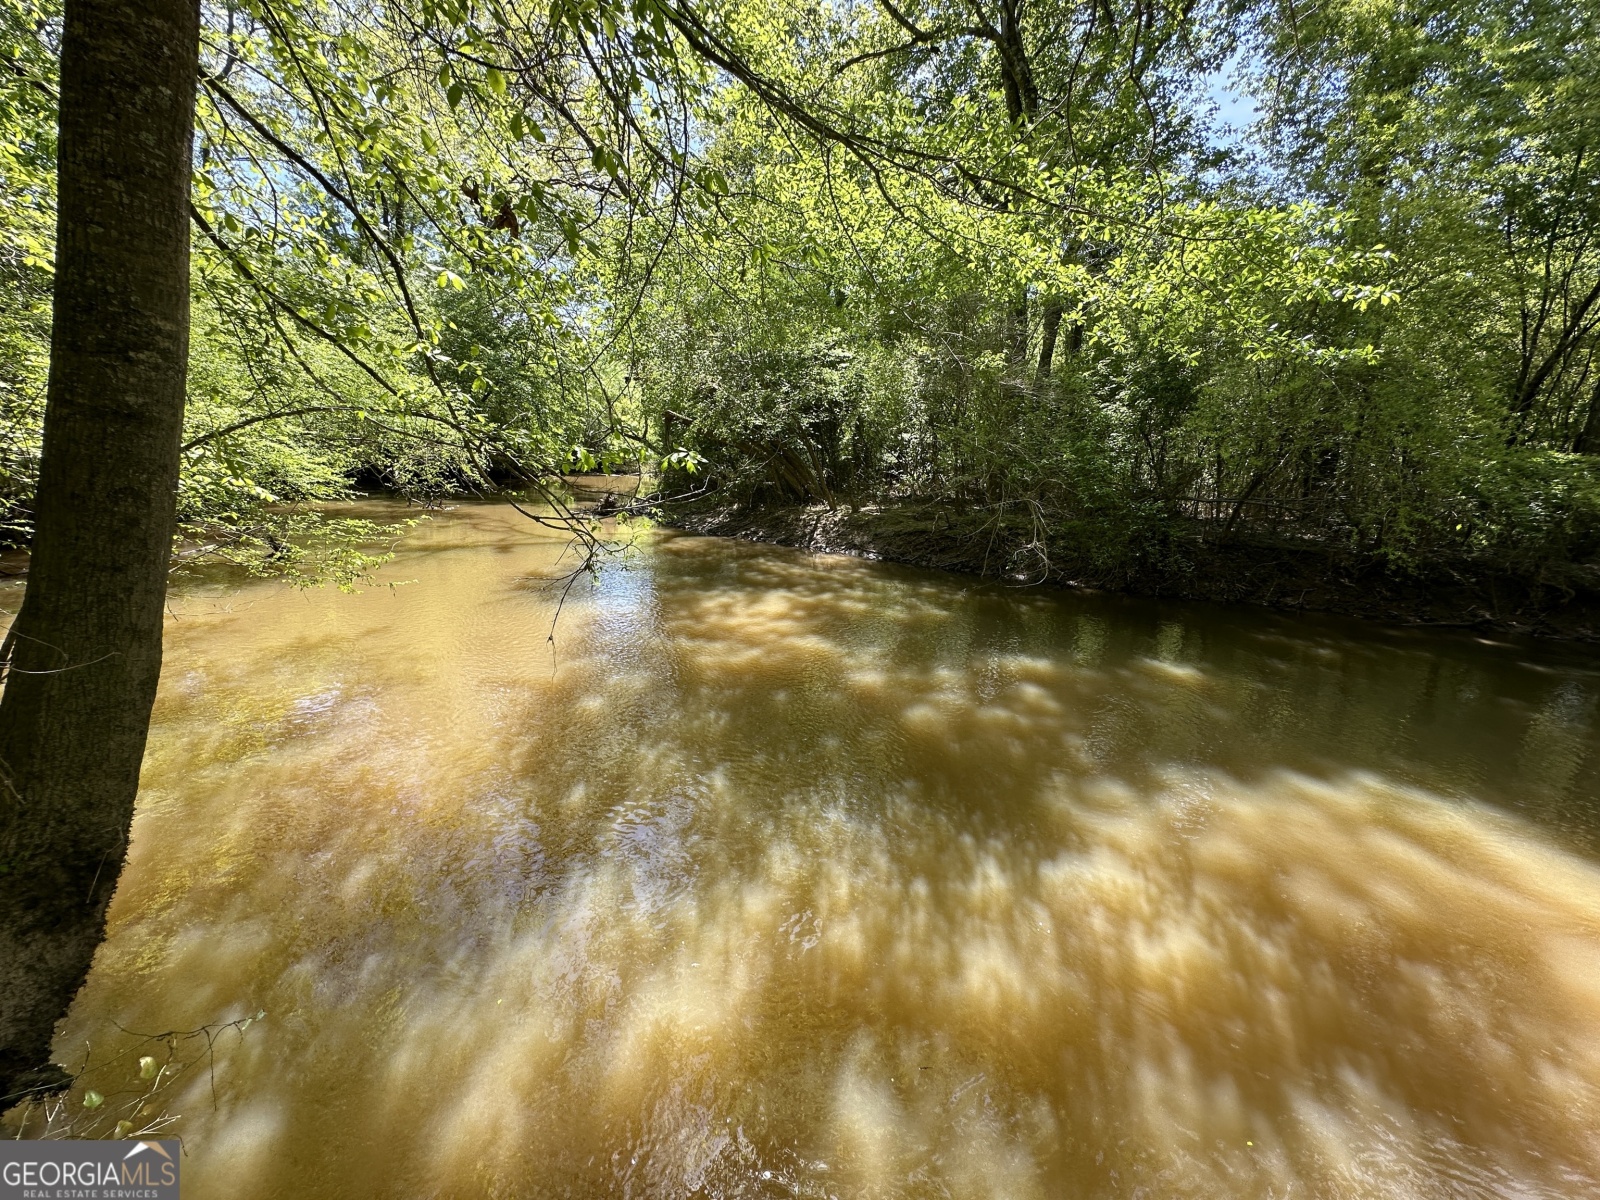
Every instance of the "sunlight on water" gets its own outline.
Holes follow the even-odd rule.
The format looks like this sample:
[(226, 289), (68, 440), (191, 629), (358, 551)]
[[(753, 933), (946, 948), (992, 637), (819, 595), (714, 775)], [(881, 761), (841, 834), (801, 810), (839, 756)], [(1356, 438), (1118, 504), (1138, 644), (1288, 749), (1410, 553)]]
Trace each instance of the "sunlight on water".
[(908, 1197), (1569, 1197), (1600, 1193), (1600, 891), (1595, 724), (1600, 674), (1581, 657), (1268, 615), (1031, 592), (718, 540), (672, 537), (574, 590), (550, 644), (558, 544), (500, 506), (464, 506), (420, 528), (379, 586), (353, 596), (264, 585), (194, 590), (173, 603), (167, 666), (129, 863), (102, 956), (57, 1045), (65, 1061), (108, 1055), (133, 1032), (184, 1029), (267, 1010), (265, 1023), (217, 1042), (214, 1065), (176, 1098), (189, 1197), (773, 1196)]

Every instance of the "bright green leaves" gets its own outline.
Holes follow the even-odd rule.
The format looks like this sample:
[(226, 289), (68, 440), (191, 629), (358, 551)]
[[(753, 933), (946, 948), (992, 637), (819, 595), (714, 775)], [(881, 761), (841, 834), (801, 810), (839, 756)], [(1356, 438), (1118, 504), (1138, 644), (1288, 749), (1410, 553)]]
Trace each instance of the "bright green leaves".
[[(1585, 316), (1571, 338), (1538, 313), (1574, 313), (1600, 269), (1599, 155), (1592, 29), (1541, 0), (1524, 14), (1480, 0), (1432, 0), (1419, 9), (1353, 0), (1305, 13), (1293, 48), (1271, 11), (1106, 6), (1106, 21), (1054, 0), (1028, 0), (1015, 45), (1004, 47), (955, 0), (901, 6), (919, 36), (883, 8), (745, 0), (669, 10), (656, 0), (415, 0), (383, 8), (331, 0), (248, 1), (232, 34), (209, 27), (193, 201), (212, 232), (196, 234), (197, 339), (184, 515), (245, 527), (273, 496), (292, 502), (337, 496), (355, 476), (430, 493), (480, 485), (504, 469), (595, 469), (643, 452), (673, 473), (760, 480), (777, 495), (827, 497), (838, 486), (920, 488), (1150, 514), (1205, 493), (1296, 487), (1395, 545), (1422, 525), (1423, 496), (1467, 495), (1468, 466), (1516, 493), (1499, 467), (1522, 340), (1554, 362), (1515, 433), (1565, 453), (1587, 412), (1578, 381), (1596, 346)], [(0, 206), (9, 252), (0, 318), (0, 405), (38, 391), (41, 299), (49, 299), (52, 119), (43, 94), (13, 80), (0, 88)], [(1217, 54), (1241, 29), (1254, 38), (1285, 101), (1271, 113), (1275, 175), (1257, 178), (1206, 142), (1200, 98)], [(34, 460), (0, 460), (2, 521)], [(27, 4), (0, 0), (4, 40), (23, 36)], [(1406, 496), (1405, 521), (1388, 520), (1384, 490)], [(48, 83), (50, 55), (17, 60)], [(721, 66), (694, 57), (690, 43), (717, 45)]]
[(0, 75), (0, 548), (26, 539), (31, 529), (31, 497), (38, 461), (47, 373), (55, 242), (55, 177), (57, 57), (60, 7), (49, 0), (0, 0), (0, 53), (4, 53), (4, 73)]
[(531, 121), (520, 111), (513, 111), (508, 118), (508, 127), (512, 137), (518, 141), (529, 138), (538, 143), (545, 143), (547, 139), (544, 130), (535, 122)]
[(707, 460), (700, 454), (690, 449), (678, 448), (664, 456), (662, 460), (662, 467), (664, 471), (680, 470), (690, 475), (698, 474), (707, 464)]
[(623, 166), (623, 161), (616, 151), (605, 145), (596, 145), (591, 152), (590, 158), (594, 166), (608, 175), (614, 180), (620, 179)]
[(15, 233), (14, 244), (22, 250), (21, 261), (24, 266), (37, 269), (46, 273), (54, 274), (53, 247), (45, 238), (31, 231), (22, 230)]

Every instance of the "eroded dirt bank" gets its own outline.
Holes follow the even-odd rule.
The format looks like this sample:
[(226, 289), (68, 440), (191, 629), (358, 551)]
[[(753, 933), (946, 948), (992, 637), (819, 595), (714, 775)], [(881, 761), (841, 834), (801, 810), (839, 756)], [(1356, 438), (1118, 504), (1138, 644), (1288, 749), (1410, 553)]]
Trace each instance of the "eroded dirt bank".
[(1064, 542), (1031, 548), (1035, 531), (1023, 515), (1001, 519), (951, 503), (910, 501), (836, 508), (797, 505), (751, 509), (713, 502), (673, 508), (664, 516), (667, 524), (690, 532), (763, 541), (817, 552), (846, 554), (1043, 585), (1100, 589), (1157, 597), (1262, 605), (1281, 609), (1338, 613), (1389, 622), (1457, 627), (1600, 642), (1600, 566), (1549, 564), (1525, 571), (1463, 559), (1400, 572), (1375, 557), (1336, 553), (1325, 548), (1256, 539), (1222, 542), (1194, 534), (1176, 535), (1128, 564), (1107, 568)]

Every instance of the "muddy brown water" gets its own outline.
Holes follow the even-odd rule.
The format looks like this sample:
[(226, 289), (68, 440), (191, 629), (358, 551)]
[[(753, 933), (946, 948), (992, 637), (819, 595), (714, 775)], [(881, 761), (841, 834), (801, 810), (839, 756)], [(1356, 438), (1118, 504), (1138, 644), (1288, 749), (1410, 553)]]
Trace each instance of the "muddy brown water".
[(131, 850), (97, 966), (58, 1038), (57, 1055), (113, 1100), (126, 1093), (143, 1035), (267, 1016), (233, 1031), (153, 1101), (185, 1141), (185, 1196), (200, 1198), (497, 1197), (1574, 1197), (1600, 1195), (1600, 668), (1590, 653), (1236, 610), (1007, 589), (960, 578), (741, 543), (662, 534), (572, 591), (549, 643), (562, 543), (501, 505), (446, 511), (410, 535), (378, 585), (353, 595), (260, 582), (180, 588)]

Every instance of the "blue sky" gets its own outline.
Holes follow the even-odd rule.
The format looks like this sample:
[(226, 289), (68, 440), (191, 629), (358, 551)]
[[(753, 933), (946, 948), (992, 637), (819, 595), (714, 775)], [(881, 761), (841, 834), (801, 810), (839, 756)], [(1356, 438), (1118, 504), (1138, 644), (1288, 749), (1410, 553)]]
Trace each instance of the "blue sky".
[(1254, 101), (1233, 87), (1229, 80), (1238, 73), (1240, 63), (1236, 56), (1214, 72), (1205, 80), (1207, 94), (1217, 107), (1217, 141), (1224, 146), (1236, 146), (1244, 141), (1244, 133), (1258, 117), (1259, 110)]

